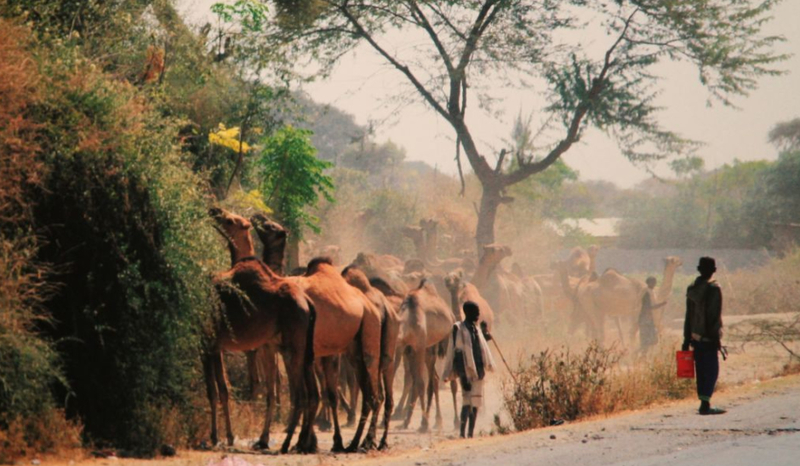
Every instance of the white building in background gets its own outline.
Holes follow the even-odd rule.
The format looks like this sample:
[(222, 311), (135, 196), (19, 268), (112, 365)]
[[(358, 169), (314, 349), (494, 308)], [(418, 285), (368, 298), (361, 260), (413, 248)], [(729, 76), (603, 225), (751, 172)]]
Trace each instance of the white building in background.
[(618, 226), (622, 219), (618, 217), (609, 217), (605, 218), (595, 218), (591, 219), (583, 218), (568, 218), (561, 221), (549, 220), (544, 224), (551, 229), (560, 237), (564, 237), (579, 231), (593, 238), (596, 244), (602, 247), (611, 247), (615, 246), (619, 235)]

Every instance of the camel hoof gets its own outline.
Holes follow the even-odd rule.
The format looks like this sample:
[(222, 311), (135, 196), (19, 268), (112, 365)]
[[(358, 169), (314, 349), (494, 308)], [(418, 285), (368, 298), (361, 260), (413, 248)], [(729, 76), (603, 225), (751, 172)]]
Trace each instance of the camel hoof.
[(427, 423), (423, 423), (419, 428), (417, 431), (419, 433), (428, 433), (429, 430), (428, 425)]
[(232, 436), (228, 436), (227, 439), (227, 445), (230, 447), (234, 446), (234, 437)]
[(358, 445), (351, 445), (353, 444), (349, 445), (345, 451), (345, 453), (350, 454), (359, 452)]
[(269, 451), (269, 443), (267, 439), (266, 441), (260, 438), (260, 440), (256, 442), (252, 445), (252, 449), (258, 451)]
[(333, 446), (331, 450), (332, 453), (345, 453), (346, 451), (343, 445), (342, 439), (339, 435), (338, 437), (334, 437)]
[(365, 451), (365, 452), (377, 449), (377, 445), (376, 445), (374, 437), (370, 435), (368, 435), (361, 444), (360, 450)]
[(443, 424), (441, 419), (437, 419), (434, 426), (434, 430), (439, 431), (441, 431), (443, 428)]
[(312, 442), (304, 442), (307, 444), (303, 445), (299, 441), (294, 448), (297, 453), (302, 454), (314, 454), (318, 451), (316, 443), (316, 439)]
[(383, 440), (382, 440), (378, 448), (379, 451), (385, 451), (390, 449), (391, 448), (387, 441)]

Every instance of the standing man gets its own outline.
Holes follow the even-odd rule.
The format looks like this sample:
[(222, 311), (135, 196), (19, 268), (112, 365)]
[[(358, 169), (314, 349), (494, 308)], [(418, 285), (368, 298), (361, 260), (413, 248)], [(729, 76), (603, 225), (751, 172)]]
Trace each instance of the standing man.
[(658, 335), (655, 323), (655, 317), (653, 311), (666, 305), (666, 301), (654, 305), (654, 298), (653, 291), (657, 283), (656, 277), (651, 276), (646, 279), (647, 289), (642, 297), (641, 310), (638, 321), (638, 329), (640, 333), (640, 350), (641, 354), (646, 354), (648, 350), (658, 343)]
[(443, 376), (443, 380), (451, 380), (458, 376), (462, 390), (462, 407), (460, 419), (460, 437), (464, 439), (467, 422), (469, 423), (468, 437), (472, 438), (478, 410), (483, 405), (484, 378), (487, 371), (494, 371), (494, 362), (486, 338), (492, 339), (488, 334), (484, 336), (485, 328), (478, 325), (480, 311), (478, 305), (470, 300), (463, 304), (465, 320), (454, 325), (452, 335), (449, 341)]
[(715, 260), (709, 257), (701, 257), (697, 269), (700, 275), (687, 290), (686, 313), (684, 327), (684, 341), (682, 347), (684, 351), (688, 351), (690, 344), (694, 352), (695, 367), (698, 396), (701, 402), (698, 414), (705, 415), (724, 414), (725, 410), (711, 407), (710, 402), (719, 373), (719, 361), (717, 353), (721, 348), (722, 326), (721, 312), (722, 308), (722, 296), (720, 288), (711, 278), (716, 271)]

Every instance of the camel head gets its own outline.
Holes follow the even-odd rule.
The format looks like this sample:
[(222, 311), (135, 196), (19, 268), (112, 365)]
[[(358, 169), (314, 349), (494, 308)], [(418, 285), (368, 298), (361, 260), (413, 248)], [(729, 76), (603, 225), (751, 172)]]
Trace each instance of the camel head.
[(597, 256), (600, 246), (596, 245), (591, 245), (586, 250), (588, 255), (593, 258)]
[(358, 252), (357, 257), (353, 260), (352, 264), (357, 266), (363, 269), (367, 269), (373, 267), (375, 262), (374, 254), (363, 252)]
[[(566, 263), (567, 271), (569, 276), (580, 277), (590, 274), (591, 259), (592, 255), (583, 248), (578, 246), (572, 249)], [(594, 251), (596, 254), (596, 249)]]
[(427, 235), (436, 234), (438, 229), (439, 221), (432, 218), (428, 219), (421, 219), (419, 223), (421, 229), (424, 230)]
[(209, 209), (209, 215), (214, 219), (217, 224), (217, 230), (228, 240), (232, 261), (235, 261), (241, 258), (254, 255), (254, 250), (253, 241), (250, 235), (249, 231), (252, 225), (248, 220), (243, 217), (218, 207)]
[(683, 265), (683, 262), (681, 258), (677, 256), (669, 256), (662, 259), (664, 260), (665, 268), (669, 268), (676, 269), (682, 265)]
[(281, 225), (269, 219), (266, 215), (260, 213), (252, 216), (250, 220), (254, 227), (256, 233), (264, 246), (263, 255), (264, 262), (275, 272), (279, 274), (284, 274), (284, 255), (286, 247), (287, 232)]
[(265, 245), (278, 241), (285, 241), (287, 234), (286, 230), (279, 224), (271, 220), (266, 215), (259, 213), (252, 216), (250, 220), (257, 234)]
[(408, 274), (416, 272), (423, 273), (425, 270), (425, 265), (423, 261), (415, 258), (416, 259), (410, 259), (405, 263), (404, 267), (403, 274)]
[(444, 282), (447, 289), (452, 293), (460, 291), (463, 285), (463, 276), (464, 274), (462, 270), (456, 270), (447, 274), (444, 278)]
[(495, 266), (500, 263), (503, 259), (512, 255), (511, 249), (507, 246), (503, 246), (495, 244), (491, 244), (483, 246), (483, 254), (479, 262), (489, 265)]

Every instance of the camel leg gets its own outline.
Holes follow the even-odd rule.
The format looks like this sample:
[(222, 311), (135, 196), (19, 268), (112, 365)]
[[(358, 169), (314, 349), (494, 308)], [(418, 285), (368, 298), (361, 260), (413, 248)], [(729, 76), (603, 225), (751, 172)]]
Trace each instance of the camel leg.
[(379, 365), (381, 356), (380, 347), (381, 329), (378, 326), (377, 339), (374, 338), (375, 333), (369, 332), (369, 328), (363, 330), (358, 346), (360, 350), (360, 360), (354, 366), (358, 368), (360, 379), (360, 384), (363, 397), (361, 415), (355, 434), (346, 451), (350, 452), (356, 452), (368, 417), (372, 413), (371, 419), (367, 434), (362, 445), (363, 450), (370, 450), (376, 448), (375, 442), (381, 399), (379, 387), (380, 383)]
[(457, 398), (458, 386), (456, 380), (450, 380), (450, 387), (453, 401), (454, 413), (454, 427), (457, 431), (460, 427), (460, 421), (458, 413), (459, 413), (457, 402)]
[(278, 361), (278, 352), (274, 352), (273, 358), (274, 358), (273, 366), (274, 368), (274, 373), (272, 379), (272, 389), (274, 393), (275, 399), (275, 408), (273, 417), (275, 421), (280, 421), (281, 411), (282, 406), (281, 399), (281, 383), (282, 376), (279, 368)]
[(302, 453), (317, 453), (317, 440), (313, 425), (316, 412), (319, 405), (319, 395), (315, 373), (312, 364), (303, 363), (303, 377), (304, 393), (307, 398), (307, 403), (303, 417), (303, 423), (297, 447), (298, 451)]
[(214, 372), (213, 355), (211, 352), (203, 356), (203, 364), (205, 380), (206, 384), (207, 396), (209, 400), (211, 411), (211, 441), (213, 447), (218, 443), (217, 418), (218, 393), (216, 385), (216, 376)]
[(330, 414), (333, 422), (334, 432), (332, 452), (345, 452), (343, 444), (340, 427), (338, 419), (338, 396), (336, 387), (338, 387), (339, 366), (340, 356), (328, 356), (321, 359), (324, 376), (324, 386), (325, 396), (330, 409)]
[[(288, 354), (284, 353), (284, 364), (287, 369), (287, 376), (289, 380), (290, 392), (292, 398), (290, 420), (303, 414), (303, 420), (296, 448), (299, 453), (317, 453), (317, 440), (314, 430), (314, 419), (319, 403), (319, 394), (314, 370), (315, 366), (313, 354), (314, 328), (314, 313), (312, 308), (311, 313), (312, 319), (304, 336), (296, 335), (288, 341), (294, 342), (292, 354), (293, 358), (287, 359)], [(291, 438), (292, 431), (287, 429), (287, 438), (284, 442), (283, 449), (287, 449)], [(289, 360), (292, 365), (292, 372), (289, 371)]]
[(426, 362), (428, 373), (428, 403), (427, 408), (425, 411), (425, 426), (427, 427), (429, 417), (429, 413), (432, 405), (432, 397), (434, 398), (436, 407), (436, 421), (434, 427), (435, 430), (441, 430), (442, 426), (442, 418), (439, 395), (439, 378), (435, 368), (436, 358), (436, 347), (429, 349), (426, 358)]
[[(402, 428), (407, 429), (411, 419), (417, 398), (420, 400), (423, 414), (425, 410), (425, 372), (424, 368), (425, 362), (425, 348), (416, 348), (409, 355), (410, 360), (412, 379), (412, 386), (406, 411), (406, 417)], [(423, 415), (423, 425), (427, 430), (427, 420)]]
[(250, 399), (255, 401), (259, 396), (260, 379), (259, 368), (258, 366), (260, 362), (258, 356), (258, 350), (245, 351), (246, 360), (246, 364), (248, 372)]
[(388, 448), (388, 435), (393, 408), (393, 387), (395, 372), (395, 363), (393, 357), (387, 357), (384, 362), (384, 366), (382, 370), (383, 377), (384, 401), (384, 433), (378, 447), (379, 450), (383, 450)]
[[(301, 413), (301, 409), (305, 409), (308, 401), (307, 388), (303, 379), (303, 351), (298, 352), (298, 348), (291, 348), (283, 352), (284, 364), (286, 369), (290, 392), (291, 404), (291, 408), (286, 428), (286, 436), (281, 448), (281, 453), (288, 453), (292, 438), (300, 418)], [(303, 436), (301, 431), (301, 441)]]
[(345, 377), (346, 383), (349, 389), (349, 400), (346, 404), (347, 417), (347, 422), (345, 427), (352, 427), (355, 423), (356, 411), (360, 390), (358, 384), (357, 375), (353, 366), (350, 360), (343, 360), (342, 365), (343, 369), (341, 374)]
[[(408, 354), (402, 353), (398, 350), (396, 361), (400, 361), (402, 357), (404, 372), (404, 379), (403, 389), (400, 400), (395, 410), (395, 420), (403, 420), (405, 415), (406, 407), (407, 402), (413, 387), (413, 377), (410, 357)], [(395, 365), (395, 372), (399, 366), (400, 365)]]
[(254, 446), (254, 449), (261, 450), (269, 450), (269, 442), (270, 428), (273, 417), (275, 406), (275, 384), (273, 379), (277, 370), (276, 357), (274, 349), (265, 347), (260, 349), (258, 355), (263, 365), (264, 373), (266, 376), (265, 384), (266, 390), (266, 412), (264, 426), (260, 437)]
[(229, 404), (229, 397), (228, 382), (224, 364), (223, 355), (221, 351), (213, 353), (212, 358), (212, 363), (214, 367), (214, 372), (216, 379), (216, 383), (220, 401), (222, 405), (227, 437), (227, 443), (229, 446), (233, 446), (234, 438), (232, 431)]
[(323, 394), (321, 406), (316, 414), (315, 424), (319, 427), (321, 431), (326, 432), (330, 430), (332, 425), (330, 419), (330, 403), (329, 398), (327, 395), (327, 380), (324, 371), (324, 362), (319, 358), (315, 363), (314, 368), (315, 373)]

